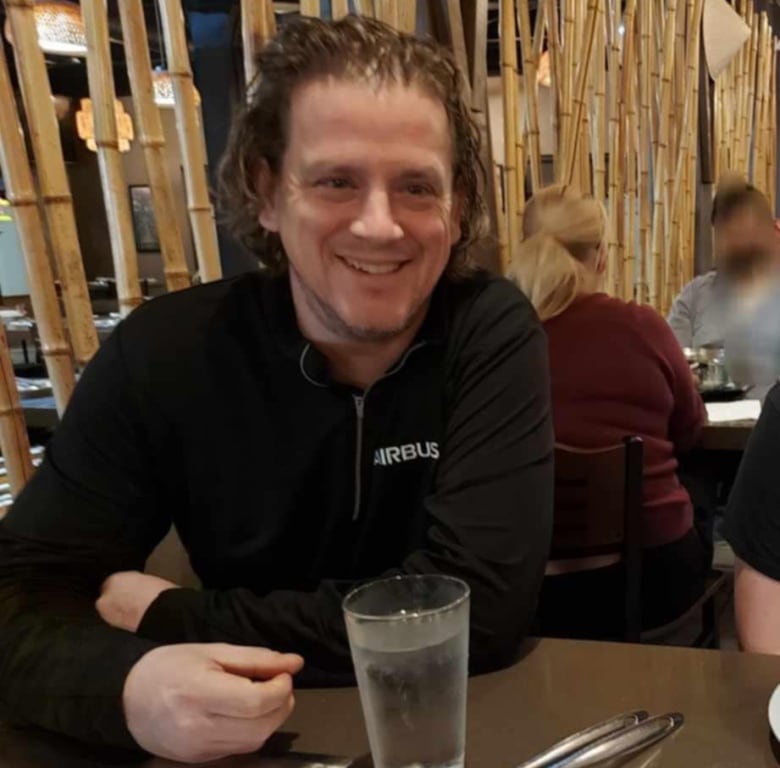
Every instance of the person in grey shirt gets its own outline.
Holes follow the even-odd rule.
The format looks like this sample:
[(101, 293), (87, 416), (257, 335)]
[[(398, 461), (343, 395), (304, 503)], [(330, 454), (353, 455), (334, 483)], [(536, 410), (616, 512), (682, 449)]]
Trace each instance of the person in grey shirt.
[(673, 303), (668, 321), (682, 347), (724, 347), (726, 355), (726, 365), (732, 379), (737, 383), (753, 386), (753, 396), (762, 397), (780, 374), (780, 238), (768, 200), (761, 192), (734, 174), (728, 174), (720, 183), (713, 204), (712, 216), (715, 244), (715, 269), (689, 282)]

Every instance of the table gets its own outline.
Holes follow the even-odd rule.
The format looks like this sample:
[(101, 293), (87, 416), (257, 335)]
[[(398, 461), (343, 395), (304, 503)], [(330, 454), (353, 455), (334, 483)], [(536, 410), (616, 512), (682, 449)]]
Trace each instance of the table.
[[(627, 768), (767, 768), (780, 765), (775, 753), (780, 751), (771, 738), (766, 715), (769, 696), (780, 679), (780, 657), (703, 650), (545, 639), (528, 643), (525, 658), (511, 669), (470, 680), (467, 764), (470, 768), (509, 768), (563, 736), (619, 712), (642, 707), (655, 714), (678, 709), (687, 717), (682, 731), (623, 765)], [(274, 742), (299, 752), (353, 758), (366, 755), (368, 748), (356, 690), (299, 691), (296, 711)], [(158, 759), (135, 763), (50, 736), (0, 727), (0, 768), (103, 768), (132, 764), (145, 768), (162, 768), (172, 764)], [(254, 755), (229, 759), (216, 764), (220, 768), (277, 768), (298, 765), (302, 762)], [(366, 764), (365, 758), (352, 765)]]
[(707, 451), (744, 451), (756, 422), (752, 420), (730, 422), (708, 423), (704, 427), (698, 448)]

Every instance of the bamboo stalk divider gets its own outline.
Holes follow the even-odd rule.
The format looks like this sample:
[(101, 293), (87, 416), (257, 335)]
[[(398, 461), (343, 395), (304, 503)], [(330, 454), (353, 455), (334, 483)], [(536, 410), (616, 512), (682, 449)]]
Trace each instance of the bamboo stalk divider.
[(0, 108), (0, 165), (6, 185), (8, 199), (16, 215), (17, 227), (29, 285), (31, 302), (48, 374), (51, 381), (58, 415), (63, 413), (75, 385), (75, 376), (70, 347), (67, 341), (54, 285), (54, 278), (44, 236), (43, 225), (32, 175), (28, 162), (21, 126), (4, 51), (0, 45)]
[(268, 0), (241, 0), (241, 22), (245, 81), (248, 86), (255, 81), (258, 73), (256, 62), (258, 53), (269, 39), (275, 34), (273, 3)]
[[(332, 10), (332, 16), (334, 20), (338, 20), (349, 14), (349, 4), (348, 0), (331, 0)], [(247, 1), (251, 4), (252, 0), (244, 0)]]
[[(501, 73), (503, 92), (504, 138), (504, 207), (507, 229), (508, 247), (510, 251), (520, 242), (519, 211), (517, 176), (522, 172), (517, 166), (517, 144), (518, 102), (515, 18), (513, 0), (501, 0), (500, 15), (501, 32), (500, 39)], [(508, 261), (502, 261), (502, 271), (506, 272)]]
[(542, 186), (540, 137), (536, 74), (537, 70), (535, 58), (528, 0), (519, 0), (516, 7), (517, 21), (517, 26), (520, 31), (521, 47), (523, 59), (523, 78), (525, 102), (525, 124), (527, 128), (528, 142), (528, 154), (531, 178), (532, 192), (536, 193)]
[[(417, 0), (397, 0), (397, 28), (403, 33), (414, 35), (416, 31), (417, 11)], [(468, 80), (468, 68), (464, 71), (464, 75)]]
[(220, 279), (221, 269), (214, 213), (208, 192), (203, 134), (194, 97), (194, 89), (180, 0), (159, 0), (159, 7), (174, 93), (177, 130), (182, 151), (189, 214), (201, 281), (205, 282)]
[(578, 72), (578, 78), (576, 94), (574, 102), (574, 116), (569, 129), (569, 137), (566, 143), (565, 151), (564, 178), (566, 184), (571, 183), (574, 173), (574, 167), (577, 159), (578, 139), (585, 103), (585, 91), (587, 86), (591, 65), (596, 23), (598, 19), (599, 0), (588, 0), (587, 19), (585, 37), (585, 46), (581, 63)]
[(316, 17), (320, 17), (320, 0), (300, 0), (300, 14), (303, 16)]
[(81, 5), (87, 42), (87, 70), (94, 122), (94, 135), (107, 218), (111, 248), (116, 280), (119, 310), (124, 316), (143, 302), (139, 279), (137, 256), (132, 228), (132, 218), (120, 153), (115, 109), (116, 97), (113, 80), (106, 6), (104, 0), (85, 0)]
[(30, 453), (30, 448), (24, 414), (17, 388), (7, 337), (4, 325), (0, 321), (0, 447), (4, 459), (11, 491), (14, 496), (18, 495), (32, 475), (34, 471)]
[(155, 103), (151, 61), (147, 44), (148, 37), (141, 0), (122, 0), (119, 7), (127, 65), (139, 135), (138, 139), (143, 147), (146, 168), (149, 179), (153, 208), (157, 223), (166, 284), (169, 291), (174, 291), (189, 287), (191, 282), (183, 244), (183, 235), (176, 212), (172, 186), (165, 169), (165, 137), (158, 107)]
[(674, 62), (674, 46), (677, 11), (677, 0), (668, 0), (666, 12), (664, 39), (664, 63), (661, 84), (661, 100), (659, 112), (659, 133), (657, 153), (655, 161), (653, 223), (653, 282), (651, 286), (651, 303), (660, 307), (665, 276), (664, 251), (663, 245), (667, 230), (665, 226), (664, 214), (668, 212), (664, 204), (664, 192), (666, 188), (667, 162), (667, 148), (670, 138), (670, 125), (668, 119), (672, 95), (672, 81)]
[(14, 52), (22, 95), (27, 114), (30, 137), (35, 160), (48, 233), (62, 291), (62, 299), (68, 323), (68, 330), (76, 361), (82, 365), (87, 363), (98, 348), (98, 338), (94, 323), (69, 186), (44, 56), (39, 46), (34, 16), (34, 0), (5, 0), (7, 18), (14, 40)]

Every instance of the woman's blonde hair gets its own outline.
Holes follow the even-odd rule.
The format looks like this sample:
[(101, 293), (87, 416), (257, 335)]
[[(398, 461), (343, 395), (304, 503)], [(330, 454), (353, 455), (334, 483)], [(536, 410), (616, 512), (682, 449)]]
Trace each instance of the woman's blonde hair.
[(583, 195), (568, 186), (554, 185), (541, 190), (527, 203), (523, 221), (523, 241), (515, 249), (508, 275), (529, 298), (543, 322), (563, 312), (593, 278), (583, 262), (592, 251), (600, 247), (605, 236), (606, 216), (602, 204), (592, 197)]

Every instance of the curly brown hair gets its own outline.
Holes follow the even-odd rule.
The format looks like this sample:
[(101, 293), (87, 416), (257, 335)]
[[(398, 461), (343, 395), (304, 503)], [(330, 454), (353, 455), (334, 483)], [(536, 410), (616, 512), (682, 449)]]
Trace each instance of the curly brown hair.
[(463, 199), (460, 240), (452, 248), (447, 270), (450, 275), (459, 276), (470, 272), (469, 250), (485, 233), (486, 213), (480, 190), (484, 188), (485, 170), (481, 163), (479, 132), (465, 100), (462, 76), (449, 51), (433, 42), (402, 33), (379, 21), (361, 16), (349, 15), (335, 22), (303, 17), (286, 22), (258, 56), (258, 79), (249, 89), (250, 97), (234, 120), (219, 172), (220, 212), (234, 236), (268, 268), (276, 272), (285, 271), (288, 261), (278, 234), (264, 229), (257, 221), (262, 197), (256, 186), (259, 166), (264, 159), (273, 173), (279, 173), (287, 142), (291, 96), (295, 88), (314, 79), (329, 77), (384, 83), (393, 82), (417, 86), (444, 105), (452, 135), (454, 187)]

